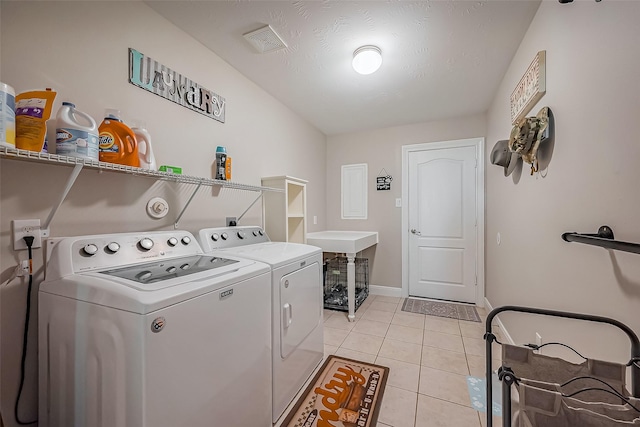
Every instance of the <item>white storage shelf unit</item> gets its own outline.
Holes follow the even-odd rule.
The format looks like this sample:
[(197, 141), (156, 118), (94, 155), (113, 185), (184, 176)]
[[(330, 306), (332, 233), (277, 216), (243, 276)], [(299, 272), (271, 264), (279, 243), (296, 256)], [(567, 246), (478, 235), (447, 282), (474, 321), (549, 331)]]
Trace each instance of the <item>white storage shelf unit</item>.
[(283, 193), (265, 193), (263, 197), (263, 221), (266, 232), (273, 241), (278, 241), (300, 243), (306, 243), (306, 185), (307, 181), (301, 179), (288, 176), (262, 177), (262, 185), (283, 190)]

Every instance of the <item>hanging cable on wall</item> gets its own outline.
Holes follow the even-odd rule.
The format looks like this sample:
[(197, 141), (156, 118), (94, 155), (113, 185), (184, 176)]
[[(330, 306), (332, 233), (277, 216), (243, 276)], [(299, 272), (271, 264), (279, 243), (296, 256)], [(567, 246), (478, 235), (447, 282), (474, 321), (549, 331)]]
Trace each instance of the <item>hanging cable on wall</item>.
[(31, 297), (33, 281), (32, 248), (34, 237), (32, 236), (25, 236), (23, 238), (27, 246), (28, 251), (29, 271), (29, 278), (27, 294), (26, 309), (23, 336), (22, 350), (20, 370), (20, 382), (14, 408), (14, 414), (16, 422), (20, 425), (28, 425), (36, 423), (39, 420), (29, 421), (27, 422), (20, 420), (18, 412), (19, 404), (24, 385), (26, 366), (26, 360), (29, 326), (31, 303)]

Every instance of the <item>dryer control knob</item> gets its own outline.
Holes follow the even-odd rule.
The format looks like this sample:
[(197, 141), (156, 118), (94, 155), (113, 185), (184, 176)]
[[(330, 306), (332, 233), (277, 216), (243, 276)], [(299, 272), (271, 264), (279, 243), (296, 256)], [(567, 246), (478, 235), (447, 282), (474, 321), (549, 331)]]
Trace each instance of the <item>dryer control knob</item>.
[(187, 245), (191, 242), (191, 238), (188, 236), (184, 236), (181, 240), (184, 245)]
[(107, 245), (107, 249), (112, 253), (116, 253), (120, 248), (120, 245), (116, 242), (112, 242)]
[(224, 231), (221, 235), (221, 237), (223, 240), (227, 240), (228, 238), (228, 234), (225, 232)]
[(217, 233), (213, 233), (211, 236), (211, 238), (214, 242), (218, 241), (220, 237)]
[(259, 231), (258, 231), (260, 236), (263, 236), (264, 235), (264, 231), (260, 229)]
[(257, 230), (254, 230), (252, 234), (257, 237), (259, 234)]
[(174, 266), (172, 266), (168, 268), (165, 270), (169, 273), (173, 273), (178, 269)]
[(177, 238), (173, 237), (172, 237), (168, 239), (167, 243), (171, 246), (176, 246), (178, 242)]
[(139, 244), (140, 248), (146, 251), (149, 250), (153, 247), (154, 243), (150, 238), (144, 238), (140, 240), (138, 244)]
[(246, 235), (243, 231), (239, 231), (238, 230), (237, 235), (239, 239), (244, 239)]
[(190, 267), (191, 266), (187, 263), (184, 264), (179, 267), (183, 270), (188, 270)]
[(98, 248), (97, 245), (93, 244), (88, 244), (84, 246), (83, 251), (86, 255), (92, 256), (96, 254), (98, 252)]

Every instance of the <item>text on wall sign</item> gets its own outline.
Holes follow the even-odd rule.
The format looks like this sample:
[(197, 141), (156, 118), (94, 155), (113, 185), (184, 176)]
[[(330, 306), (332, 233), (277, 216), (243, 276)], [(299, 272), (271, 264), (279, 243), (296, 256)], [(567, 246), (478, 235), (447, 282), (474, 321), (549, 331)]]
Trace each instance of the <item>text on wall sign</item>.
[(225, 99), (219, 95), (205, 88), (182, 75), (134, 49), (129, 48), (129, 82), (134, 85), (220, 122), (225, 123)]

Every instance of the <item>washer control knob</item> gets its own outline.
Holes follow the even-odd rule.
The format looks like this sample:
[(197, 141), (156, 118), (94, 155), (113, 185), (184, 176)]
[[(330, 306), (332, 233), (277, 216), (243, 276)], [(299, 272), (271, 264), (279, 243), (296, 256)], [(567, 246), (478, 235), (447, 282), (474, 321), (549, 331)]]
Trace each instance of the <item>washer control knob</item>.
[(144, 238), (140, 240), (138, 244), (139, 244), (140, 248), (146, 251), (150, 250), (153, 247), (154, 243), (150, 238)]
[(221, 235), (221, 237), (223, 240), (227, 240), (228, 238), (228, 234), (225, 232), (224, 231)]
[(168, 268), (165, 270), (169, 273), (173, 273), (178, 269), (174, 266), (172, 266)]
[(188, 236), (184, 236), (181, 240), (184, 245), (187, 245), (191, 242), (191, 238)]
[(259, 234), (257, 230), (254, 230), (252, 234), (257, 237)]
[(217, 242), (218, 241), (220, 237), (217, 233), (213, 233), (211, 236), (211, 239), (215, 242)]
[(84, 246), (83, 251), (86, 255), (92, 256), (96, 254), (98, 252), (98, 248), (97, 245), (93, 244), (88, 244)]
[(134, 276), (140, 281), (145, 281), (151, 278), (152, 277), (152, 273), (149, 271), (143, 271)]
[(191, 266), (187, 263), (184, 264), (179, 267), (183, 270), (188, 270), (190, 267)]
[(238, 230), (237, 235), (239, 239), (244, 239), (246, 235), (245, 232), (241, 231), (239, 231)]
[(176, 246), (178, 242), (177, 238), (173, 237), (172, 237), (168, 239), (167, 243), (172, 247)]
[(264, 232), (261, 228), (258, 232), (260, 236), (263, 236), (264, 234)]
[(120, 245), (116, 242), (112, 242), (107, 245), (107, 249), (112, 253), (116, 253), (120, 248)]

